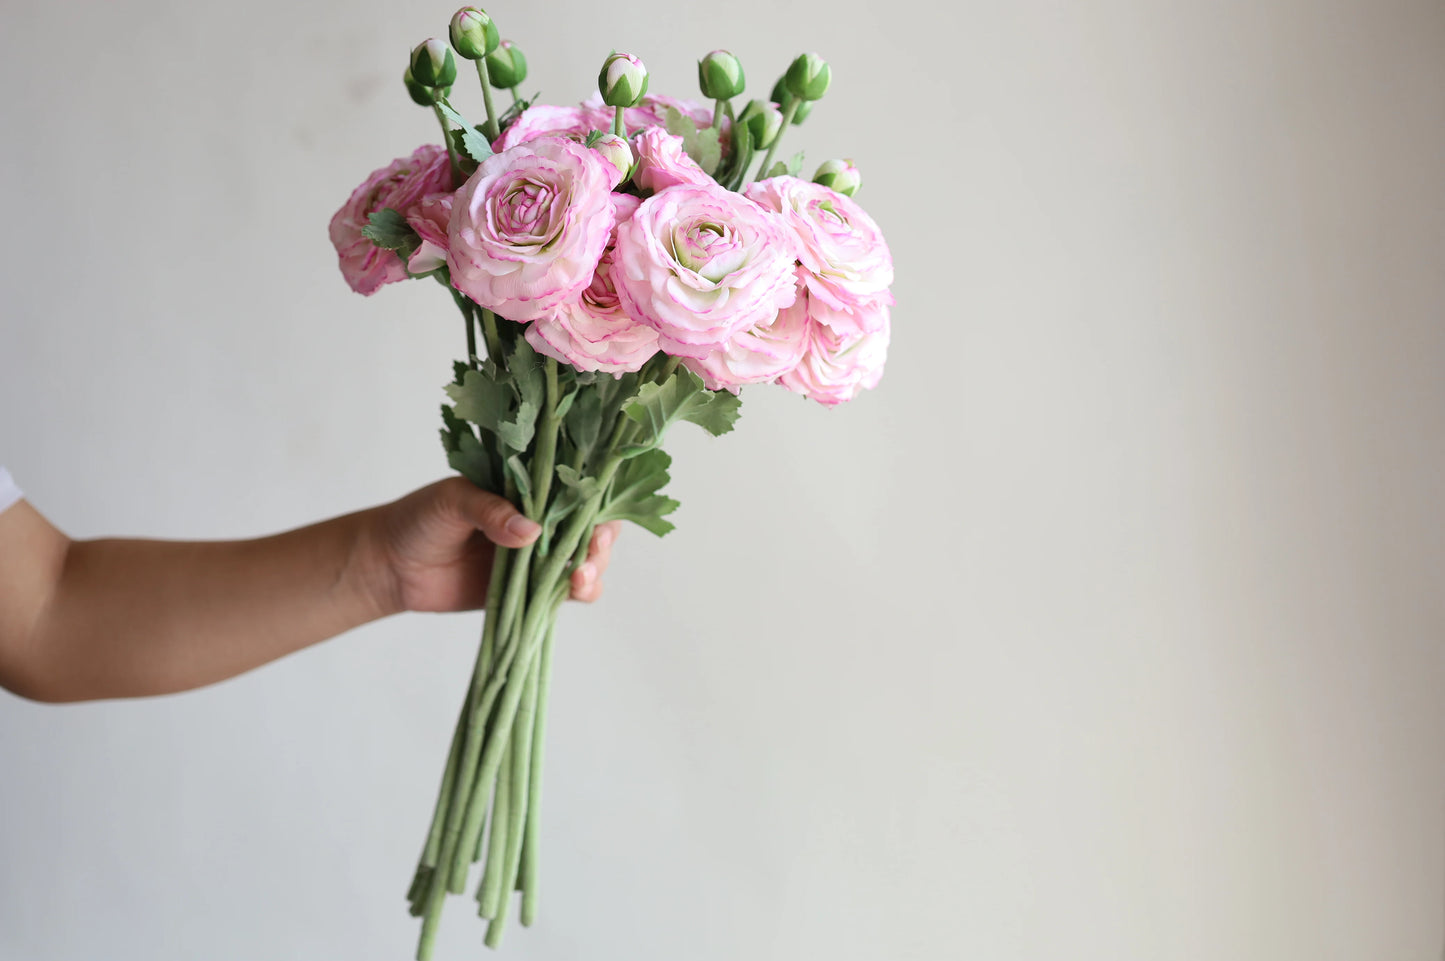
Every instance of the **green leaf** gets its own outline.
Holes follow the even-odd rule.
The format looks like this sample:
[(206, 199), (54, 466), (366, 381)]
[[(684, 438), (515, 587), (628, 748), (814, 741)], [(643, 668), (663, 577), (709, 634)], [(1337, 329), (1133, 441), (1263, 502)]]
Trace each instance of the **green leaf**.
[(461, 385), (450, 385), (445, 388), (454, 405), (455, 416), (492, 432), (504, 448), (519, 453), (527, 449), (533, 437), (541, 400), (533, 401), (521, 397), (521, 390), (510, 378), (510, 374), (489, 360), (481, 370), (467, 369)]
[(563, 425), (569, 439), (574, 446), (585, 453), (590, 452), (596, 443), (600, 433), (602, 424), (602, 397), (597, 389), (582, 389), (576, 396), (576, 400), (564, 418)]
[(403, 256), (408, 257), (420, 244), (420, 237), (398, 210), (387, 207), (373, 213), (368, 217), (369, 225), (361, 229), (362, 235), (373, 242), (378, 247), (389, 250), (404, 251)]
[(515, 454), (505, 460), (505, 470), (508, 476), (514, 483), (522, 499), (524, 512), (531, 517), (534, 513), (530, 473), (523, 461), (520, 454)]
[(667, 132), (683, 138), (685, 143), (689, 137), (697, 136), (697, 129), (695, 121), (688, 115), (684, 114), (675, 107), (667, 106), (664, 111), (664, 124)]
[(491, 147), (484, 135), (471, 125), (454, 109), (446, 101), (442, 101), (437, 104), (446, 118), (459, 127), (462, 137), (462, 144), (465, 152), (477, 162), (482, 163), (493, 155)]
[(783, 161), (777, 161), (758, 179), (763, 180), (789, 174), (788, 165)]
[(634, 457), (660, 443), (668, 427), (679, 420), (692, 421), (715, 436), (731, 431), (740, 413), (741, 398), (726, 391), (714, 392), (706, 390), (699, 376), (681, 367), (672, 378), (662, 384), (651, 383), (643, 385), (623, 409), (624, 415), (645, 428), (636, 445), (623, 450), (624, 456)]
[(497, 492), (500, 486), (495, 478), (492, 458), (469, 428), (457, 436), (458, 440), (457, 449), (448, 452), (448, 462), (451, 467), (478, 487), (484, 490)]
[(697, 133), (694, 149), (687, 151), (705, 172), (711, 175), (717, 170), (721, 160), (721, 146), (719, 140), (719, 129), (709, 127)]
[(786, 171), (788, 175), (795, 177), (799, 175), (802, 169), (804, 161), (804, 151), (800, 151), (791, 157), (787, 163)]
[(671, 458), (662, 449), (654, 449), (624, 463), (615, 477), (611, 491), (598, 516), (598, 522), (613, 520), (630, 520), (660, 537), (673, 530), (674, 524), (662, 518), (679, 507), (679, 502), (658, 492), (668, 483)]
[(727, 160), (716, 176), (726, 188), (735, 191), (739, 189), (754, 155), (751, 129), (745, 124), (734, 124), (731, 129), (732, 139)]

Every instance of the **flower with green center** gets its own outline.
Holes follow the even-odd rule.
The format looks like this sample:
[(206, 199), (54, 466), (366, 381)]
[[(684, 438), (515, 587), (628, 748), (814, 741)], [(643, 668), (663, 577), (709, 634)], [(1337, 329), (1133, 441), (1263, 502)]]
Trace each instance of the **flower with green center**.
[(452, 46), (460, 56), (470, 60), (479, 60), (498, 48), (500, 41), (499, 32), (494, 22), (486, 12), (477, 7), (464, 7), (456, 12), (450, 22), (450, 38)]
[(451, 86), (456, 78), (456, 66), (452, 51), (446, 42), (432, 37), (412, 50), (410, 65), (413, 79), (424, 86), (442, 88)]

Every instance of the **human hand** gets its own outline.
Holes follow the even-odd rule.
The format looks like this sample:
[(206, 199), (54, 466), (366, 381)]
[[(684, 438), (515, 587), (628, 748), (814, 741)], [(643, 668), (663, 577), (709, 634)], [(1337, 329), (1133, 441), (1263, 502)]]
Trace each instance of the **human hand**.
[[(361, 552), (378, 605), (386, 613), (405, 611), (459, 611), (484, 607), (495, 545), (518, 548), (534, 542), (541, 530), (503, 497), (481, 490), (459, 476), (428, 485), (392, 503), (371, 509), (364, 530)], [(571, 598), (591, 602), (601, 596), (601, 577), (609, 563), (611, 547), (620, 530), (619, 521), (597, 525), (585, 560), (572, 575)]]

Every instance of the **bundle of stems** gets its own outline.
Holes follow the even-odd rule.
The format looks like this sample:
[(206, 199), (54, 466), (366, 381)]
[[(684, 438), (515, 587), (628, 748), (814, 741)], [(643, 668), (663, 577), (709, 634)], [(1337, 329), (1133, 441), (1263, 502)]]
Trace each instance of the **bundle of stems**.
[[(413, 915), (423, 918), (418, 960), (426, 961), (431, 955), (446, 894), (464, 892), (472, 864), (484, 863), (477, 895), (480, 916), (489, 920), (486, 945), (499, 945), (513, 891), (521, 891), (520, 922), (529, 926), (536, 916), (538, 897), (538, 818), (554, 630), (560, 605), (570, 592), (570, 574), (585, 557), (594, 526), (610, 519), (632, 520), (660, 535), (673, 526), (663, 519), (678, 503), (657, 493), (666, 482), (669, 459), (659, 446), (667, 426), (678, 420), (693, 420), (715, 434), (730, 430), (740, 403), (733, 394), (711, 392), (675, 359), (660, 353), (635, 374), (590, 375), (533, 352), (515, 323), (502, 321), (453, 291), (467, 323), (469, 360), (458, 365), (449, 391), (453, 404), (443, 406), (443, 441), (451, 464), (479, 486), (504, 494), (544, 529), (537, 542), (519, 549), (496, 548), (479, 652), (454, 732), (431, 824), (408, 897)], [(481, 326), (485, 357), (476, 354), (475, 327)]]

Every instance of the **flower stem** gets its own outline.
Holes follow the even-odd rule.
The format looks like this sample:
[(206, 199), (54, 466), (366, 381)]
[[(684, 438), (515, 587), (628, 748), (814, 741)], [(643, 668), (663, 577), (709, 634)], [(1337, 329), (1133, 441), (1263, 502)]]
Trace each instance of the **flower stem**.
[(613, 133), (626, 139), (624, 119), (624, 108), (620, 106), (614, 108), (614, 115), (612, 129)]
[(500, 775), (496, 782), (484, 876), (478, 891), (479, 915), (485, 918), (495, 918), (500, 910), (500, 893), (506, 850), (506, 832), (511, 819), (511, 765), (507, 764), (511, 750), (509, 745), (503, 757)]
[(509, 88), (512, 98), (514, 104), (519, 103), (521, 99), (518, 92), (519, 88), (519, 85)]
[(711, 126), (714, 128), (720, 128), (722, 119), (724, 115), (726, 102), (724, 99), (717, 99), (715, 103), (715, 108)]
[(541, 793), (541, 779), (546, 729), (546, 720), (555, 630), (555, 621), (548, 629), (538, 667), (537, 701), (533, 717), (534, 729), (531, 744), (532, 753), (529, 774), (528, 802), (522, 851), (523, 857), (520, 872), (520, 883), (522, 891), (521, 924), (529, 927), (535, 919), (538, 899), (538, 854), (539, 832), (538, 823)]
[(443, 135), (443, 141), (446, 147), (450, 162), (451, 185), (454, 190), (462, 184), (461, 168), (450, 134), (451, 129), (438, 103), (432, 103), (434, 113), (442, 129)]
[(480, 81), (487, 118), (483, 128), (489, 142), (494, 142), (499, 137), (500, 133), (492, 96), (492, 90), (485, 56), (474, 61)]
[(782, 124), (767, 151), (754, 179), (763, 179), (766, 173), (772, 164), (775, 154), (784, 134), (792, 124), (795, 115), (802, 101), (796, 97), (791, 97), (785, 107)]

